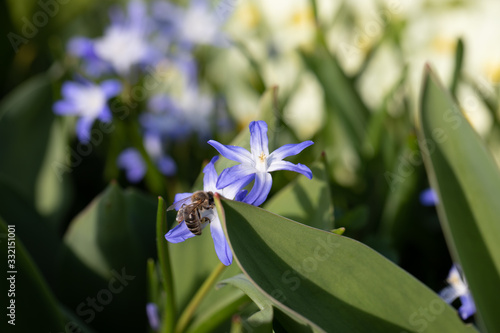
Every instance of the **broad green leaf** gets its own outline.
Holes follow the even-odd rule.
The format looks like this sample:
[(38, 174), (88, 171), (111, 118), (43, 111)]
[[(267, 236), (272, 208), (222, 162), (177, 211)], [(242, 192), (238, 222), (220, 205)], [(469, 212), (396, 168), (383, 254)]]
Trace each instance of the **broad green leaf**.
[(500, 172), (491, 154), (470, 125), (450, 95), (445, 90), (430, 68), (426, 67), (425, 72), (418, 126), (420, 136), (419, 141), (432, 187), (437, 191), (439, 198), (438, 212), (443, 229), (454, 259), (461, 264), (469, 284), (482, 324), (488, 332), (500, 331), (500, 317), (498, 316), (496, 295), (500, 295), (500, 208), (498, 201), (500, 194)]
[[(156, 255), (150, 252), (155, 246), (147, 246), (148, 241), (154, 245), (155, 229), (155, 203), (132, 191), (122, 191), (117, 184), (111, 184), (105, 191), (95, 198), (93, 202), (72, 221), (64, 238), (68, 251), (62, 254), (64, 273), (61, 278), (64, 290), (68, 295), (64, 297), (67, 301), (68, 306), (98, 331), (121, 330), (138, 330), (146, 325), (145, 305), (147, 301), (146, 266), (147, 259)], [(105, 299), (101, 304), (106, 313), (93, 310), (86, 301), (88, 297)], [(112, 302), (102, 296), (104, 292), (112, 297)], [(128, 313), (131, 315), (123, 317), (123, 313)]]
[(56, 229), (62, 229), (61, 224), (68, 210), (74, 195), (72, 190), (73, 188), (72, 179), (70, 176), (73, 170), (71, 164), (67, 162), (70, 153), (66, 146), (68, 137), (69, 125), (75, 124), (69, 119), (58, 119), (52, 123), (46, 150), (35, 185), (35, 206), (42, 216), (47, 217)]
[(64, 238), (65, 243), (74, 251), (77, 256), (97, 273), (104, 277), (111, 277), (110, 270), (131, 265), (138, 265), (140, 252), (137, 239), (133, 230), (131, 216), (127, 213), (128, 206), (122, 190), (115, 184), (111, 184), (102, 194), (95, 198), (93, 202), (78, 216), (72, 221)]
[(324, 162), (320, 161), (311, 166), (313, 177), (310, 181), (307, 177), (299, 176), (293, 182), (283, 188), (265, 203), (265, 209), (277, 214), (314, 227), (325, 230), (330, 230), (334, 228), (333, 221), (333, 206)]
[(53, 226), (34, 209), (33, 205), (26, 198), (17, 186), (18, 184), (15, 180), (7, 178), (3, 175), (0, 175), (0, 215), (8, 222), (16, 225), (16, 233), (25, 243), (26, 248), (32, 259), (37, 266), (47, 282), (53, 290), (56, 290), (58, 283), (58, 262), (53, 258), (57, 258), (62, 246), (62, 242)]
[(246, 275), (279, 308), (307, 321), (315, 330), (347, 332), (419, 332), (475, 332), (473, 328), (463, 324), (454, 310), (423, 284), (379, 254), (357, 241), (297, 223), (253, 206), (238, 202), (223, 199), (216, 204), (226, 213), (222, 223), (236, 260)]
[[(1, 280), (0, 285), (4, 293), (3, 300), (3, 317), (0, 326), (2, 332), (57, 332), (64, 331), (64, 317), (58, 306), (56, 298), (33, 262), (17, 232), (19, 222), (7, 223), (0, 217), (0, 244), (6, 265), (2, 265), (5, 274)], [(11, 319), (15, 325), (8, 324)], [(15, 261), (7, 263), (7, 259)], [(15, 257), (6, 257), (11, 254)], [(12, 306), (12, 310), (7, 308)]]
[(52, 102), (51, 78), (46, 74), (40, 74), (22, 84), (3, 99), (0, 105), (0, 161), (0, 175), (15, 180), (21, 192), (30, 202), (34, 202), (35, 192), (35, 185), (45, 157), (46, 149), (49, 140), (51, 128), (55, 116), (52, 111)]

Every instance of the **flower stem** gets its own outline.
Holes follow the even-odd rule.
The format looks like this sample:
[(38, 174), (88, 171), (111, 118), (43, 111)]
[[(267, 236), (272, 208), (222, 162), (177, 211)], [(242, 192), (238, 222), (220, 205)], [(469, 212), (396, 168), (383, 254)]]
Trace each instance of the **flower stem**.
[(181, 315), (178, 321), (174, 331), (176, 333), (180, 333), (184, 332), (186, 328), (194, 313), (200, 304), (203, 299), (212, 288), (215, 284), (217, 280), (224, 270), (226, 266), (220, 262), (214, 269), (210, 275), (196, 293)]

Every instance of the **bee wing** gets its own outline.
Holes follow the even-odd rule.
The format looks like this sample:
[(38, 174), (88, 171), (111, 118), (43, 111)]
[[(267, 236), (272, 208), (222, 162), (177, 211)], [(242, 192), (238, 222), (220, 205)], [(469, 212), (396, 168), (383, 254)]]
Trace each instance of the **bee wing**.
[(179, 193), (175, 195), (174, 202), (169, 208), (168, 206), (167, 211), (175, 209), (178, 210), (182, 207), (182, 205), (187, 203), (190, 202), (192, 194), (193, 193)]

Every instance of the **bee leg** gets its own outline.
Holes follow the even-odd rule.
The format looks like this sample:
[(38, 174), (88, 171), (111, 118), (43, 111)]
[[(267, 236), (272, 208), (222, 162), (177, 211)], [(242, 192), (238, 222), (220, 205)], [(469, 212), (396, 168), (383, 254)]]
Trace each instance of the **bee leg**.
[(209, 223), (212, 221), (207, 217), (203, 217), (201, 220), (202, 223), (210, 222)]

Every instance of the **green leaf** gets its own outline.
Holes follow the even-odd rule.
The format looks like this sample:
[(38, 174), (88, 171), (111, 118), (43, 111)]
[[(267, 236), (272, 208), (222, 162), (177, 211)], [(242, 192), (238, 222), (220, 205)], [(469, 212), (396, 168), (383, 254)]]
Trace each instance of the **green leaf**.
[[(92, 326), (98, 331), (123, 330), (140, 330), (146, 323), (145, 305), (147, 301), (146, 264), (148, 258), (157, 256), (154, 248), (155, 226), (155, 213), (156, 209), (154, 201), (132, 191), (122, 191), (117, 184), (110, 184), (105, 191), (95, 198), (85, 210), (72, 221), (63, 239), (68, 248), (62, 255), (62, 290), (66, 292), (64, 298), (70, 308), (75, 309), (77, 314), (83, 317), (86, 322), (92, 322)], [(87, 301), (88, 297), (106, 300), (100, 305), (105, 311), (105, 316), (99, 311), (94, 311)], [(112, 302), (102, 297), (101, 289), (112, 296)], [(131, 314), (123, 319), (123, 313)]]
[(463, 324), (454, 310), (424, 285), (385, 258), (361, 243), (342, 236), (312, 228), (281, 217), (256, 207), (238, 202), (223, 199), (217, 205), (221, 205), (226, 215), (221, 220), (236, 260), (246, 275), (281, 310), (293, 313), (319, 331), (360, 332), (415, 332), (419, 331), (434, 332), (474, 332), (473, 328)]
[(333, 206), (324, 162), (320, 161), (311, 166), (313, 177), (310, 181), (307, 177), (299, 176), (273, 196), (265, 205), (265, 209), (277, 214), (314, 227), (325, 230), (330, 230), (334, 228), (333, 219)]
[(231, 278), (224, 280), (219, 283), (219, 286), (231, 285), (241, 290), (251, 298), (254, 303), (261, 309), (248, 318), (246, 325), (250, 326), (252, 332), (272, 332), (273, 309), (272, 304), (267, 297), (264, 296), (242, 273)]
[(74, 123), (68, 119), (59, 119), (52, 123), (44, 157), (41, 163), (34, 190), (35, 202), (35, 206), (42, 216), (47, 217), (56, 229), (62, 229), (61, 224), (70, 207), (69, 207), (74, 196), (72, 191), (73, 187), (72, 179), (70, 175), (72, 171), (71, 166), (65, 162), (68, 157), (68, 151), (66, 147), (69, 128)]
[(335, 57), (328, 52), (323, 46), (316, 49), (314, 54), (302, 53), (302, 58), (306, 64), (316, 76), (323, 87), (325, 91), (325, 99), (331, 110), (337, 114), (343, 128), (345, 128), (348, 135), (355, 148), (359, 151), (362, 146), (366, 131), (369, 112), (358, 93), (353, 82), (343, 71)]
[(17, 236), (24, 240), (27, 251), (31, 254), (33, 260), (39, 268), (50, 287), (56, 290), (58, 283), (58, 270), (57, 261), (53, 258), (57, 258), (62, 246), (62, 242), (53, 226), (35, 210), (32, 203), (28, 201), (22, 192), (18, 187), (18, 182), (4, 176), (0, 174), (0, 215), (7, 221), (16, 225), (16, 232)]
[[(57, 301), (25, 248), (21, 239), (17, 233), (18, 223), (16, 222), (10, 226), (0, 217), (0, 246), (5, 256), (3, 260), (13, 267), (4, 266), (5, 277), (1, 279), (0, 286), (4, 292), (3, 313), (4, 313), (0, 327), (4, 327), (1, 332), (49, 332), (53, 331), (58, 332), (64, 330), (64, 318), (63, 314), (59, 309)], [(7, 322), (13, 319), (14, 326)], [(5, 308), (13, 306), (13, 310)], [(8, 259), (15, 261), (11, 262), (7, 262)], [(14, 257), (7, 257), (7, 255), (13, 255)], [(8, 316), (12, 313), (13, 317)]]
[(462, 265), (478, 311), (480, 321), (488, 332), (500, 331), (500, 318), (496, 309), (498, 300), (494, 295), (500, 295), (500, 223), (498, 218), (500, 211), (498, 200), (500, 193), (500, 172), (491, 154), (470, 125), (450, 95), (445, 90), (430, 68), (426, 66), (419, 118), (419, 141), (432, 187), (437, 191), (440, 203), (437, 207), (440, 219), (446, 238), (454, 259)]
[(273, 328), (278, 326), (288, 332), (312, 332), (311, 327), (304, 322), (298, 322), (297, 318), (293, 318), (293, 314), (283, 312), (279, 308), (275, 308), (272, 301), (251, 281), (244, 274), (240, 274), (228, 279), (224, 280), (219, 283), (219, 286), (223, 286), (228, 284), (238, 288), (251, 298), (260, 310), (256, 312), (245, 321), (242, 324), (247, 330), (253, 332), (257, 331), (270, 332), (270, 327), (268, 326), (272, 319)]
[(139, 256), (140, 252), (137, 239), (133, 231), (130, 216), (127, 211), (128, 206), (124, 194), (117, 184), (111, 184), (102, 194), (95, 198), (91, 204), (78, 216), (72, 221), (64, 238), (65, 243), (74, 251), (77, 256), (97, 273), (104, 277), (111, 277), (110, 270), (130, 265), (132, 261), (135, 265), (139, 264)]
[(455, 61), (453, 75), (451, 83), (450, 90), (453, 96), (456, 96), (457, 92), (458, 85), (461, 78), (461, 75), (464, 57), (464, 44), (462, 39), (458, 39), (456, 49), (455, 57)]
[(22, 193), (30, 202), (34, 202), (35, 192), (35, 185), (45, 157), (46, 148), (49, 141), (52, 123), (55, 117), (52, 111), (52, 102), (51, 78), (45, 74), (40, 74), (22, 84), (7, 96), (0, 105), (0, 161), (0, 175), (16, 180), (17, 185)]

